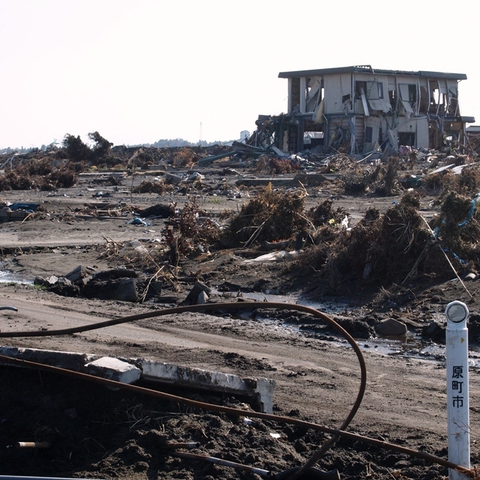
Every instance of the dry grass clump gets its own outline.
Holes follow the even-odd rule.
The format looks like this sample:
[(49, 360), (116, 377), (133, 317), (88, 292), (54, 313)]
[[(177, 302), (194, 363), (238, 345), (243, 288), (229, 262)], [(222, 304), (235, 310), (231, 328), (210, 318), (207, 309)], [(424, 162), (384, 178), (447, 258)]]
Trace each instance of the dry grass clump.
[(327, 199), (315, 208), (311, 208), (308, 215), (312, 222), (316, 226), (322, 226), (327, 224), (332, 225), (337, 225), (341, 223), (348, 214), (345, 209), (341, 208), (333, 208), (333, 199)]
[(480, 237), (480, 231), (479, 214), (477, 208), (477, 201), (469, 196), (459, 194), (455, 192), (451, 192), (446, 195), (442, 204), (440, 216), (435, 217), (431, 223), (439, 242), (454, 264), (461, 268), (468, 268), (478, 272), (480, 265), (480, 249), (478, 241)]
[(176, 152), (173, 162), (174, 167), (190, 167), (194, 164), (195, 154), (191, 149), (187, 148), (183, 148)]
[(455, 184), (456, 176), (451, 172), (442, 172), (426, 175), (422, 180), (422, 186), (425, 190), (431, 194), (439, 194), (443, 190), (447, 190), (449, 191), (455, 188)]
[(262, 155), (257, 161), (255, 167), (255, 171), (260, 172), (266, 172), (270, 174), (286, 174), (293, 173), (299, 171), (295, 164), (289, 159), (284, 159), (270, 156), (266, 155)]
[(428, 223), (419, 212), (420, 205), (419, 194), (414, 191), (407, 191), (398, 204), (393, 205), (382, 215), (375, 209), (369, 209), (362, 220), (351, 230), (333, 227), (336, 223), (325, 220), (332, 216), (327, 202), (315, 209), (321, 224), (313, 236), (315, 245), (305, 250), (295, 266), (311, 271), (315, 270), (322, 293), (332, 293), (362, 286), (388, 288), (394, 284), (400, 285), (407, 284), (416, 279), (432, 277), (449, 278), (471, 271), (476, 272), (480, 271), (480, 219), (476, 198), (454, 192), (445, 195), (441, 207), (441, 212)]
[(171, 190), (172, 186), (166, 184), (162, 181), (142, 181), (141, 184), (133, 188), (132, 191), (134, 193), (141, 193), (139, 194), (148, 193), (155, 193), (161, 195), (165, 195), (167, 191)]
[(450, 170), (445, 171), (428, 175), (423, 178), (421, 186), (431, 194), (439, 194), (439, 202), (441, 203), (448, 194), (453, 191), (461, 195), (469, 195), (473, 197), (480, 192), (480, 170), (476, 167), (474, 165), (463, 168), (460, 174), (456, 174)]
[(480, 173), (479, 168), (473, 167), (471, 168), (463, 168), (460, 174), (456, 176), (457, 189), (459, 193), (467, 195), (475, 195), (480, 192)]

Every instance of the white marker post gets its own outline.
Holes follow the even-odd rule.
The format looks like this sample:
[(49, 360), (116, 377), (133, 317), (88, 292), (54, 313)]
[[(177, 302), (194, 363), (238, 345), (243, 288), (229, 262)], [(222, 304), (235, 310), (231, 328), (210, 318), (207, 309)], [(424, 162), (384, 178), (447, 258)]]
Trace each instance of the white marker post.
[[(448, 441), (448, 460), (453, 463), (470, 469), (470, 436), (469, 413), (469, 387), (468, 364), (468, 336), (467, 319), (470, 313), (467, 307), (463, 302), (455, 301), (447, 305), (445, 312), (447, 318), (446, 343), (447, 389)], [(449, 480), (463, 480), (467, 477), (453, 469), (449, 469)]]

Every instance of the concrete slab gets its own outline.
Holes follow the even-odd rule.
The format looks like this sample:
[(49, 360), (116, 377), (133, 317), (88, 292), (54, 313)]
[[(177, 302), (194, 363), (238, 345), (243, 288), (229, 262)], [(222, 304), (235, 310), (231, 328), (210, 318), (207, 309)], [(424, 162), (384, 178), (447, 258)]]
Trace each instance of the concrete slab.
[(257, 186), (265, 186), (269, 184), (273, 186), (290, 185), (294, 185), (292, 184), (298, 185), (298, 181), (291, 177), (270, 177), (266, 178), (243, 178), (236, 181), (236, 185), (242, 185), (254, 187)]
[(86, 363), (95, 359), (96, 357), (87, 354), (62, 351), (56, 351), (28, 348), (6, 347), (0, 347), (0, 354), (6, 356), (40, 363), (61, 368), (65, 368), (71, 370), (80, 371)]
[(261, 411), (267, 413), (273, 413), (273, 396), (275, 385), (275, 381), (264, 378), (248, 378), (244, 379), (236, 375), (189, 367), (181, 367), (181, 366), (148, 360), (142, 360), (141, 365), (144, 379), (154, 381), (181, 386), (192, 387), (200, 389), (235, 394), (253, 398), (260, 408)]

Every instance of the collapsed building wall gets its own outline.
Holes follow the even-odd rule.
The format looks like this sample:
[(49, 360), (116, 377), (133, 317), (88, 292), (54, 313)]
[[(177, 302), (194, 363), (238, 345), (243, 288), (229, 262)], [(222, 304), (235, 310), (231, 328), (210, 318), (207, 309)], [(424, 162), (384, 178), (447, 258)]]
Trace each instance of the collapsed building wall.
[(329, 69), (281, 72), (278, 77), (288, 79), (288, 113), (276, 117), (260, 116), (256, 123), (259, 129), (256, 139), (260, 144), (270, 142), (284, 151), (291, 153), (318, 146), (326, 153), (346, 145), (350, 154), (362, 154), (386, 148), (397, 150), (401, 144), (419, 148), (441, 148), (447, 140), (463, 145), (466, 139), (466, 124), (475, 122), (474, 118), (461, 116), (458, 98), (458, 83), (467, 78), (465, 74), (420, 71), (410, 72), (387, 70), (374, 70), (369, 66), (356, 66)]

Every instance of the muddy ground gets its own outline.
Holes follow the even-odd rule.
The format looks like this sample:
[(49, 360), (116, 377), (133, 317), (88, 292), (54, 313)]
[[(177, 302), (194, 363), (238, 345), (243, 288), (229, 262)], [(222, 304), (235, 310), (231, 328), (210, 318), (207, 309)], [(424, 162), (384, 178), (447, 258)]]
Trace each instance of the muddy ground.
[[(197, 251), (174, 267), (166, 264), (159, 291), (138, 302), (67, 296), (34, 282), (34, 278), (62, 277), (81, 264), (97, 272), (126, 267), (149, 279), (154, 273), (134, 247), (161, 244), (165, 218), (148, 218), (148, 224), (131, 223), (137, 213), (152, 205), (176, 203), (179, 209), (194, 195), (203, 211), (220, 222), (224, 210), (237, 211), (256, 194), (256, 187), (236, 189), (237, 173), (226, 173), (225, 164), (195, 169), (204, 175), (203, 185), (211, 184), (210, 194), (177, 188), (165, 193), (132, 193), (132, 187), (166, 173), (149, 171), (123, 176), (112, 186), (111, 173), (81, 174), (74, 187), (50, 192), (31, 190), (1, 192), (3, 202), (39, 203), (42, 212), (24, 220), (0, 223), (0, 240), (5, 280), (0, 286), (0, 305), (16, 307), (18, 311), (2, 310), (1, 332), (48, 331), (182, 305), (197, 282), (208, 287), (208, 303), (256, 301), (259, 307), (230, 311), (225, 307), (205, 314), (189, 313), (153, 318), (72, 335), (2, 338), (2, 346), (30, 347), (129, 358), (148, 358), (252, 377), (275, 379), (274, 413), (281, 421), (255, 417), (254, 408), (244, 398), (173, 388), (167, 393), (236, 409), (227, 413), (158, 398), (149, 393), (119, 390), (35, 369), (1, 366), (0, 474), (59, 477), (151, 479), (251, 479), (265, 477), (287, 478), (287, 470), (304, 465), (330, 436), (320, 427), (339, 428), (349, 414), (360, 387), (360, 367), (352, 347), (325, 323), (301, 311), (261, 308), (265, 300), (312, 305), (329, 314), (354, 336), (365, 357), (367, 372), (366, 395), (347, 429), (358, 437), (342, 437), (317, 461), (316, 468), (344, 479), (446, 478), (449, 472), (442, 462), (447, 459), (445, 362), (441, 329), (446, 305), (455, 299), (468, 303), (474, 327), (478, 318), (478, 280), (461, 282), (452, 272), (448, 279), (426, 278), (383, 288), (359, 288), (348, 279), (337, 293), (326, 294), (293, 253), (273, 261), (254, 261), (267, 252), (258, 245)], [(348, 212), (352, 226), (372, 207), (383, 213), (402, 198), (404, 190), (390, 196), (347, 195), (340, 191), (335, 174), (308, 190), (307, 207), (315, 207), (327, 199)], [(479, 463), (477, 443), (480, 420), (480, 377), (478, 367), (477, 330), (472, 327), (471, 409), (472, 465)], [(396, 319), (408, 327), (407, 336), (390, 340), (377, 338), (375, 325), (385, 319)], [(242, 464), (236, 469), (201, 459), (183, 458), (177, 452), (213, 457)], [(436, 213), (435, 198), (424, 193), (419, 211), (428, 219)], [(49, 448), (17, 448), (18, 441), (48, 441)], [(232, 185), (233, 194), (211, 194), (219, 183)], [(273, 187), (287, 190), (295, 188), (290, 181)], [(195, 447), (187, 450), (183, 442), (195, 442)], [(382, 447), (368, 439), (386, 442)], [(425, 460), (422, 452), (436, 457)], [(323, 478), (312, 472), (308, 478)], [(188, 173), (176, 168), (175, 175)]]

